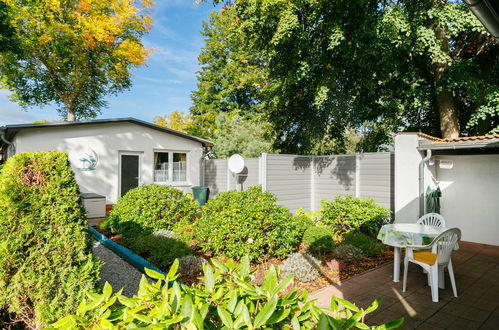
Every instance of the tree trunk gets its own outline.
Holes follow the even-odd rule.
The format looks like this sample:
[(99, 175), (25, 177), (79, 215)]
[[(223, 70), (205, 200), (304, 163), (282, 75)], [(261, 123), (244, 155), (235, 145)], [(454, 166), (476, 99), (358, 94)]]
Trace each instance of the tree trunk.
[(68, 106), (67, 112), (67, 116), (66, 121), (72, 122), (70, 121), (75, 121), (75, 112), (73, 108), (69, 108)]
[[(446, 90), (442, 90), (436, 93), (436, 104), (439, 114), (441, 134), (443, 138), (456, 138), (460, 136), (460, 131), (457, 108), (452, 92)], [(435, 63), (434, 65), (435, 87), (438, 88), (441, 79), (444, 75), (448, 67), (448, 63), (444, 62), (442, 63)], [(437, 39), (440, 41), (442, 51), (449, 55), (449, 43), (444, 29), (437, 27), (436, 32)]]

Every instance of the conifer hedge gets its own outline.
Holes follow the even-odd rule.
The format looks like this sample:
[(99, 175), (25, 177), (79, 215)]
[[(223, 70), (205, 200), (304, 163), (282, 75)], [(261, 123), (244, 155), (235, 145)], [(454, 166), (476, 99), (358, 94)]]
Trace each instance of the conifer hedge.
[(50, 151), (48, 152), (26, 153), (18, 154), (7, 161), (0, 174), (0, 309), (12, 313), (28, 327), (37, 328), (47, 325), (65, 314), (74, 312), (87, 291), (94, 290), (99, 277), (100, 262), (92, 256), (90, 234), (87, 229), (85, 210), (82, 205), (79, 190), (65, 153)]

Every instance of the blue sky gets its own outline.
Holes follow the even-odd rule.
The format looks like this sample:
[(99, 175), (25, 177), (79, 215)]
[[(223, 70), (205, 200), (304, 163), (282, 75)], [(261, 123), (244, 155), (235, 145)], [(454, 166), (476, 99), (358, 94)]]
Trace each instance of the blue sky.
[[(190, 94), (196, 87), (197, 56), (204, 44), (204, 39), (200, 33), (203, 20), (207, 20), (210, 12), (216, 9), (210, 2), (195, 5), (193, 0), (156, 0), (153, 10), (154, 21), (151, 32), (143, 39), (144, 47), (155, 49), (145, 67), (139, 68), (134, 70), (133, 84), (130, 90), (120, 93), (117, 97), (108, 97), (109, 107), (102, 109), (102, 114), (96, 118), (133, 117), (151, 122), (154, 116), (167, 114), (175, 110), (180, 110), (187, 113), (191, 103)], [(53, 106), (37, 107), (30, 108), (27, 112), (8, 99), (8, 91), (0, 89), (0, 126), (7, 124), (27, 123), (44, 119), (49, 120), (60, 119)]]

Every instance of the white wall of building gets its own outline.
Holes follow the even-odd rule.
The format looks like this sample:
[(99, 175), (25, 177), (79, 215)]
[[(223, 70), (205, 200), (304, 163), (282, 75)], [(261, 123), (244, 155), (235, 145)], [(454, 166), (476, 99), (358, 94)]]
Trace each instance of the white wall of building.
[[(442, 191), (441, 206), (441, 212), (446, 222), (446, 227), (456, 227), (462, 230), (462, 240), (467, 241), (486, 244), (499, 245), (499, 204), (498, 200), (499, 192), (499, 155), (476, 155), (436, 155), (434, 165), (425, 164), (424, 171), (424, 191), (429, 186), (433, 189), (437, 184)], [(395, 137), (395, 222), (407, 223), (416, 222), (419, 216), (419, 182), (419, 164), (425, 155), (417, 150), (419, 137), (417, 134), (400, 134)], [(440, 168), (440, 160), (449, 161), (453, 164), (451, 169)]]
[(401, 134), (395, 136), (395, 155), (394, 166), (395, 194), (394, 198), (395, 206), (395, 222), (402, 222), (409, 223), (417, 221), (419, 213), (418, 194), (419, 196), (419, 184), (418, 180), (419, 174), (419, 164), (423, 157), (421, 153), (417, 150), (419, 137), (415, 134)]
[[(447, 227), (457, 227), (462, 230), (462, 240), (486, 244), (499, 245), (499, 155), (467, 155), (437, 156), (436, 168), (437, 178), (442, 191), (441, 206), (441, 213), (445, 218)], [(442, 169), (438, 165), (440, 159), (452, 161), (453, 165), (452, 169)]]
[[(91, 192), (106, 196), (106, 203), (116, 203), (119, 195), (119, 158), (120, 152), (136, 152), (141, 154), (141, 185), (153, 184), (154, 151), (175, 151), (187, 153), (187, 182), (173, 186), (190, 193), (192, 187), (200, 184), (200, 170), (202, 154), (202, 144), (199, 142), (132, 123), (104, 123), (102, 124), (89, 124), (74, 126), (37, 128), (21, 130), (14, 139), (17, 153), (32, 151), (44, 151), (53, 150), (67, 152), (78, 183), (82, 192)], [(96, 169), (92, 171), (81, 171), (82, 163), (80, 159), (89, 152), (88, 148), (94, 150), (98, 157), (98, 163)]]

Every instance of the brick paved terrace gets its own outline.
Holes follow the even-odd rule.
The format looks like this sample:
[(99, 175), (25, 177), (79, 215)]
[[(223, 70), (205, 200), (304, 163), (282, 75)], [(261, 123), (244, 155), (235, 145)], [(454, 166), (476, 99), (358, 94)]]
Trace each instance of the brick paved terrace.
[(433, 303), (431, 299), (431, 292), (427, 284), (426, 276), (418, 265), (410, 264), (408, 275), (407, 291), (402, 293), (402, 285), (403, 263), (401, 263), (401, 280), (398, 284), (392, 281), (393, 263), (386, 264), (374, 270), (356, 276), (341, 283), (326, 287), (311, 294), (311, 299), (317, 299), (318, 306), (328, 307), (332, 294), (348, 300), (365, 309), (376, 297), (382, 298), (380, 307), (367, 318), (368, 324), (372, 323), (379, 324), (401, 317), (405, 317), (405, 322), (401, 329), (499, 329), (499, 246), (494, 246), (463, 242), (459, 242), (460, 249), (452, 254), (458, 294), (457, 299), (453, 296), (447, 271), (445, 280), (446, 288), (439, 291), (439, 303)]

